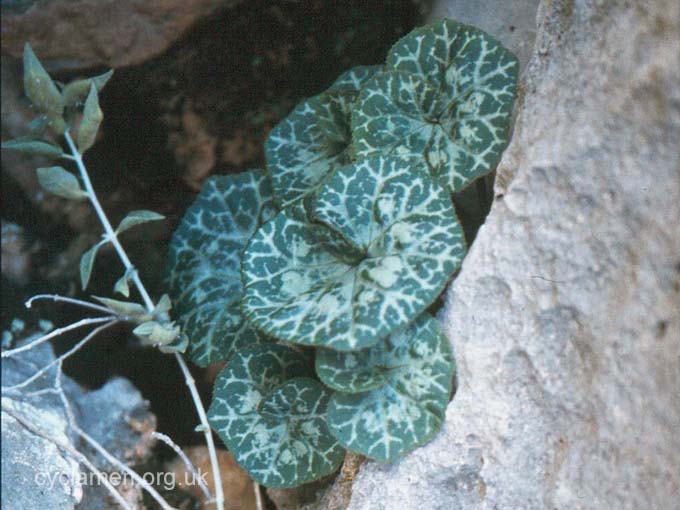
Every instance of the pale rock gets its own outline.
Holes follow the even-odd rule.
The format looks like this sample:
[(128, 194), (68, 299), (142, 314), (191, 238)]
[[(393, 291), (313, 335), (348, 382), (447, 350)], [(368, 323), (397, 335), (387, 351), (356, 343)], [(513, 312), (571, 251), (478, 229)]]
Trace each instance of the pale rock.
[[(680, 6), (677, 0), (635, 1), (554, 0), (540, 2), (535, 50), (525, 70), (513, 139), (499, 167), (494, 204), (448, 294), (441, 318), (455, 347), (459, 389), (449, 407), (443, 428), (433, 441), (390, 466), (365, 462), (353, 484), (350, 510), (551, 510), (670, 509), (680, 501), (680, 218)], [(443, 2), (448, 7), (462, 2)]]

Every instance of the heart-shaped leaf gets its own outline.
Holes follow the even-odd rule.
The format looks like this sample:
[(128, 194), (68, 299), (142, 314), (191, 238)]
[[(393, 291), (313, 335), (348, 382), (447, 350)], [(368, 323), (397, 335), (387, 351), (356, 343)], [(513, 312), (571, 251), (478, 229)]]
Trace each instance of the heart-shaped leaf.
[(353, 91), (358, 93), (363, 86), (367, 81), (378, 73), (382, 71), (383, 66), (379, 65), (374, 65), (370, 66), (357, 66), (341, 74), (326, 91)]
[(265, 145), (268, 172), (271, 176), (275, 198), (282, 207), (289, 205), (314, 190), (319, 183), (334, 169), (350, 162), (351, 158), (350, 146), (351, 142), (350, 119), (352, 108), (356, 99), (356, 92), (334, 91), (315, 96), (302, 102), (283, 120), (271, 131)]
[(351, 145), (351, 113), (362, 85), (378, 72), (383, 66), (357, 66), (341, 75), (326, 91), (301, 103), (280, 123), (271, 132), (265, 146), (269, 172), (272, 178), (272, 184), (277, 202), (284, 207), (312, 193), (334, 169), (350, 162), (353, 158), (353, 151)]
[(209, 411), (209, 421), (239, 463), (255, 481), (268, 487), (293, 487), (335, 472), (345, 454), (328, 430), (325, 415), (330, 393), (317, 381), (309, 378), (314, 374), (303, 356), (292, 349), (281, 345), (270, 344), (266, 346), (254, 346), (243, 349), (234, 354), (216, 380), (213, 401)]
[(365, 84), (353, 113), (352, 121), (353, 141), (357, 157), (365, 157), (376, 153), (420, 156), (426, 160), (432, 174), (453, 191), (458, 191), (474, 179), (495, 168), (508, 141), (511, 108), (513, 103), (519, 66), (516, 57), (492, 37), (480, 30), (448, 20), (444, 20), (412, 32), (397, 42), (388, 55), (386, 72), (375, 77)]
[(343, 391), (361, 391), (361, 393), (335, 393), (328, 409), (328, 422), (332, 432), (341, 444), (348, 449), (382, 462), (389, 462), (430, 440), (441, 427), (452, 388), (452, 382), (455, 368), (450, 343), (437, 322), (427, 314), (422, 314), (409, 329), (399, 331), (368, 350), (357, 353), (342, 353), (321, 349), (317, 355), (317, 372), (324, 382)]
[(261, 222), (269, 219), (275, 211), (269, 182), (263, 171), (257, 170), (229, 176), (215, 176), (207, 180), (195, 202), (187, 211), (171, 242), (166, 277), (170, 296), (174, 305), (174, 316), (190, 339), (188, 354), (191, 360), (202, 366), (225, 359), (240, 346), (264, 340), (263, 336), (245, 324), (241, 316), (240, 303), (242, 292), (240, 269), (242, 252), (246, 244)]
[[(245, 251), (243, 261), (243, 277), (245, 288), (243, 303), (244, 314), (258, 328), (285, 341), (346, 351), (371, 346), (394, 330), (409, 323), (435, 299), (463, 258), (465, 251), (463, 235), (447, 191), (433, 182), (426, 170), (416, 160), (374, 157), (339, 169), (319, 191), (312, 208), (314, 223), (309, 223), (303, 205), (294, 205), (284, 210), (255, 234)], [(320, 243), (319, 231), (325, 231), (326, 241)], [(343, 244), (353, 250), (342, 250)]]

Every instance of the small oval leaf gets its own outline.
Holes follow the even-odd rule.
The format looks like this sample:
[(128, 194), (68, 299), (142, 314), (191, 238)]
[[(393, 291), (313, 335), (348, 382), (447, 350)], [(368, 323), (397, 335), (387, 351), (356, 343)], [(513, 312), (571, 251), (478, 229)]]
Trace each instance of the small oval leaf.
[(56, 167), (40, 168), (37, 169), (38, 180), (43, 189), (51, 193), (68, 199), (77, 200), (81, 200), (88, 197), (87, 192), (82, 189), (78, 180), (75, 176), (61, 167), (55, 166)]
[(103, 114), (99, 106), (97, 90), (95, 85), (91, 82), (89, 93), (86, 100), (83, 112), (83, 116), (78, 129), (77, 140), (78, 149), (81, 154), (90, 148), (94, 144), (99, 127), (103, 119)]
[(160, 323), (156, 321), (148, 321), (141, 324), (134, 329), (133, 333), (147, 345), (169, 345), (176, 341), (180, 335), (180, 328), (171, 323)]
[(27, 42), (24, 47), (23, 61), (24, 69), (24, 73), (23, 77), (25, 93), (38, 112), (46, 113), (50, 120), (55, 120), (61, 117), (64, 105), (62, 96), (55, 84), (49, 75), (45, 70), (29, 44)]
[(47, 126), (47, 119), (45, 115), (40, 115), (32, 120), (28, 125), (27, 128), (30, 134), (34, 136), (42, 136)]
[(58, 158), (62, 156), (63, 152), (61, 148), (48, 142), (41, 140), (30, 140), (16, 139), (2, 142), (1, 149), (14, 150), (54, 158)]
[(149, 210), (137, 210), (135, 211), (129, 212), (119, 225), (116, 230), (117, 233), (121, 233), (137, 225), (148, 222), (162, 220), (166, 218), (163, 215)]
[(129, 283), (129, 277), (127, 273), (120, 277), (116, 282), (114, 286), (114, 293), (119, 293), (128, 298), (130, 294)]
[(80, 263), (80, 271), (81, 285), (83, 290), (85, 290), (89, 282), (90, 278), (97, 252), (102, 245), (105, 244), (105, 241), (100, 241), (84, 253), (81, 258)]
[(145, 307), (138, 303), (118, 300), (96, 296), (91, 296), (95, 299), (119, 315), (124, 316), (141, 323), (146, 322), (151, 320), (151, 317)]
[(72, 82), (66, 85), (63, 91), (64, 102), (66, 107), (75, 107), (80, 105), (84, 101), (85, 101), (93, 84), (98, 92), (101, 91), (113, 74), (114, 70), (109, 70), (109, 71), (100, 75), (90, 78), (78, 80)]

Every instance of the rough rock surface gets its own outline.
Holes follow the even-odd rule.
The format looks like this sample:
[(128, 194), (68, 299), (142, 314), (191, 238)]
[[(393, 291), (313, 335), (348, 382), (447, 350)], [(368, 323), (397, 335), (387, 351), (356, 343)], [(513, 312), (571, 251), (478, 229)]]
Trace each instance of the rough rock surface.
[(553, 0), (540, 2), (536, 47), (524, 77), (524, 93), (512, 142), (499, 168), (494, 205), (449, 293), (442, 317), (455, 348), (459, 367), (459, 390), (448, 409), (446, 422), (438, 437), (393, 465), (363, 464), (354, 484), (350, 510), (567, 509), (670, 509), (680, 498), (680, 249), (680, 4), (676, 0), (620, 1)]
[(520, 61), (521, 68), (525, 67), (532, 53), (536, 30), (536, 13), (539, 0), (514, 0), (510, 1), (486, 0), (450, 0), (435, 2), (431, 13), (431, 19), (448, 18), (483, 29), (497, 38), (508, 48), (516, 54)]
[(211, 13), (217, 8), (236, 5), (240, 0), (182, 0), (178, 1), (156, 0), (25, 0), (18, 2), (3, 2), (2, 51), (17, 57), (22, 56), (24, 43), (29, 41), (36, 52), (52, 70), (82, 69), (99, 66), (112, 67), (121, 67), (140, 63), (164, 51), (197, 21)]
[[(12, 510), (42, 508), (53, 510), (102, 510), (119, 507), (102, 486), (89, 484), (89, 472), (63, 448), (79, 450), (103, 472), (110, 472), (115, 469), (102, 457), (84, 444), (71, 428), (60, 399), (56, 394), (44, 391), (53, 387), (56, 373), (56, 367), (30, 385), (18, 390), (2, 391), (2, 510)], [(86, 392), (68, 377), (62, 375), (62, 386), (75, 414), (79, 426), (117, 458), (133, 466), (148, 460), (152, 443), (151, 433), (155, 430), (155, 417), (148, 411), (148, 404), (130, 382), (121, 378), (114, 378), (96, 391)], [(2, 385), (8, 387), (20, 383), (55, 359), (49, 343), (44, 343), (30, 350), (2, 361)], [(141, 490), (135, 486), (124, 490), (124, 497), (135, 508), (141, 508)]]

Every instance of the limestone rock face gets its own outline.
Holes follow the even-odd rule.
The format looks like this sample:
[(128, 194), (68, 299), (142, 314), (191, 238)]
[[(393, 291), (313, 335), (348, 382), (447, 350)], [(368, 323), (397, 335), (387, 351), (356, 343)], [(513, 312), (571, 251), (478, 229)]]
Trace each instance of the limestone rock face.
[[(48, 509), (53, 510), (106, 510), (120, 507), (71, 452), (77, 450), (86, 457), (100, 470), (107, 473), (117, 471), (115, 467), (79, 437), (70, 425), (65, 409), (58, 395), (47, 391), (53, 387), (57, 372), (56, 366), (27, 386), (2, 392), (2, 510)], [(154, 441), (152, 435), (156, 427), (155, 416), (149, 412), (149, 404), (129, 381), (115, 377), (97, 390), (87, 392), (64, 374), (62, 385), (79, 426), (109, 451), (113, 456), (134, 467), (148, 461)], [(9, 387), (22, 383), (43, 367), (47, 366), (54, 361), (55, 356), (49, 343), (43, 343), (32, 349), (2, 360), (2, 387)], [(141, 488), (125, 481), (119, 489), (132, 508), (143, 509)], [(25, 341), (38, 338), (38, 334)]]
[(449, 0), (447, 1), (435, 1), (433, 7), (431, 15), (431, 19), (448, 18), (453, 19), (459, 22), (477, 27), (493, 35), (499, 40), (519, 58), (521, 69), (525, 67), (531, 55), (536, 32), (536, 13), (539, 0), (514, 0), (510, 1), (488, 0)]
[(443, 429), (433, 441), (391, 466), (365, 462), (354, 482), (350, 510), (424, 510), (663, 509), (680, 500), (680, 165), (680, 4), (676, 0), (628, 1), (545, 0), (539, 6), (535, 50), (525, 72), (513, 139), (499, 167), (494, 205), (448, 295), (442, 318), (457, 354), (459, 390), (449, 407)]
[(24, 43), (28, 41), (50, 70), (84, 69), (99, 66), (114, 68), (137, 64), (163, 52), (197, 21), (210, 14), (218, 8), (237, 4), (241, 0), (174, 0), (23, 0), (2, 8), (2, 51), (21, 58)]

